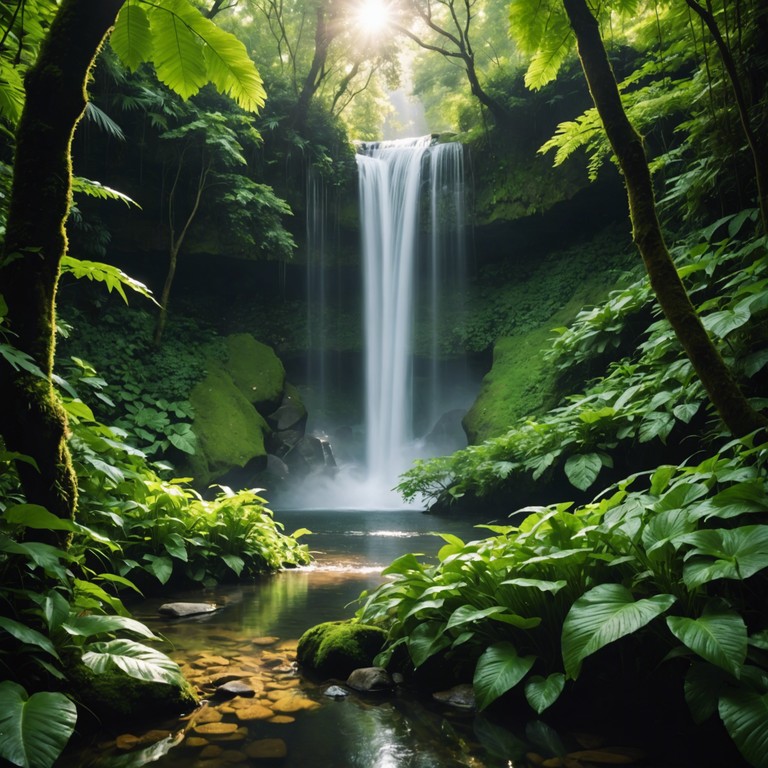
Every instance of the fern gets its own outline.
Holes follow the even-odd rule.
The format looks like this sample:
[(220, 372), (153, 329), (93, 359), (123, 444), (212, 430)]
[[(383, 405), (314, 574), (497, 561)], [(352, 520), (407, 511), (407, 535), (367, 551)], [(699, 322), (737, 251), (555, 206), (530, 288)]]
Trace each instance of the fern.
[(84, 278), (104, 283), (110, 293), (114, 289), (122, 298), (127, 305), (128, 301), (124, 286), (157, 304), (150, 289), (139, 281), (132, 278), (118, 268), (107, 264), (79, 259), (69, 256), (64, 256), (61, 263), (61, 269), (63, 273), (71, 273), (77, 278)]
[(95, 198), (107, 200), (117, 200), (123, 202), (129, 207), (132, 205), (140, 208), (139, 204), (127, 195), (119, 191), (104, 185), (97, 181), (90, 180), (83, 177), (75, 176), (72, 180), (72, 184), (73, 192), (79, 192)]

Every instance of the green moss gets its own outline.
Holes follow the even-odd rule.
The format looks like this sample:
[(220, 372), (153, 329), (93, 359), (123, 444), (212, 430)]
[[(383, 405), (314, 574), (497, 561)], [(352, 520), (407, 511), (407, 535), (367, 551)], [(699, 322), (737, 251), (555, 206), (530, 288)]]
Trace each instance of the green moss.
[(74, 688), (73, 692), (79, 704), (91, 711), (103, 722), (123, 721), (127, 718), (138, 719), (173, 716), (193, 710), (198, 704), (198, 698), (192, 686), (180, 676), (178, 685), (140, 680), (130, 677), (117, 668), (98, 673), (81, 664), (70, 671), (69, 678)]
[(266, 463), (265, 436), (269, 431), (267, 423), (234, 383), (230, 375), (213, 362), (204, 380), (195, 385), (189, 398), (195, 413), (193, 429), (198, 438), (198, 451), (190, 460), (191, 471), (199, 484), (204, 485), (216, 479), (234, 467), (243, 467), (257, 459)]
[(386, 633), (380, 628), (348, 621), (337, 621), (319, 624), (306, 631), (300, 639), (297, 650), (297, 660), (306, 670), (314, 673), (321, 677), (344, 679), (356, 668), (371, 666), (375, 657), (381, 650), (386, 639)]
[(280, 404), (285, 385), (285, 371), (283, 365), (272, 348), (259, 342), (251, 334), (243, 333), (229, 336), (226, 341), (228, 358), (223, 367), (244, 397), (262, 413), (269, 413)]
[(634, 263), (634, 255), (627, 251), (626, 234), (609, 228), (589, 242), (562, 252), (550, 254), (517, 283), (512, 282), (502, 273), (492, 272), (485, 281), (494, 278), (501, 287), (487, 286), (475, 302), (484, 309), (476, 315), (475, 337), (469, 343), (478, 344), (495, 330), (503, 334), (494, 342), (492, 367), (484, 378), (479, 395), (462, 421), (470, 443), (474, 444), (505, 434), (519, 418), (538, 415), (557, 405), (559, 395), (556, 370), (544, 357), (554, 337), (552, 329), (569, 324), (583, 307), (603, 300), (610, 289), (616, 287), (618, 272), (623, 272)]

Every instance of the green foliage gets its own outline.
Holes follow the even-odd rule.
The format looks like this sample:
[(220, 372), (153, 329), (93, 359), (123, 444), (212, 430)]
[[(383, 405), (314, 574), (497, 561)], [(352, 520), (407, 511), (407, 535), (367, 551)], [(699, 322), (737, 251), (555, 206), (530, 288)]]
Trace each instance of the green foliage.
[(53, 692), (39, 692), (29, 696), (22, 686), (5, 679), (0, 685), (0, 756), (14, 765), (32, 768), (51, 768), (74, 731), (77, 715), (75, 705), (64, 694)]
[(586, 660), (618, 647), (616, 677), (684, 657), (691, 661), (684, 694), (697, 721), (719, 712), (733, 741), (752, 765), (765, 766), (763, 733), (768, 692), (767, 623), (760, 605), (768, 574), (765, 539), (768, 534), (768, 443), (753, 445), (750, 439), (730, 443), (718, 454), (687, 467), (660, 466), (652, 475), (635, 475), (604, 491), (594, 502), (572, 510), (570, 504), (523, 510), (528, 513), (517, 525), (479, 526), (491, 530), (491, 537), (466, 543), (447, 533), (436, 564), (425, 564), (413, 555), (402, 556), (385, 570), (390, 580), (369, 595), (363, 594), (357, 619), (388, 629), (388, 646), (377, 660), (388, 664), (397, 648), (406, 649), (414, 668), (433, 657), (474, 661), (474, 689), (481, 709), (514, 690), (521, 692), (538, 713), (571, 692), (571, 680), (593, 674), (582, 666)]
[[(614, 452), (631, 443), (665, 443), (676, 428), (681, 431), (706, 408), (703, 389), (665, 319), (655, 319), (647, 328), (633, 355), (608, 364), (606, 375), (592, 381), (584, 392), (564, 398), (565, 403), (541, 415), (524, 417), (504, 435), (467, 448), (448, 457), (416, 462), (402, 477), (398, 488), (408, 500), (419, 497), (429, 502), (460, 497), (466, 493), (483, 496), (526, 474), (535, 481), (562, 470), (573, 486), (585, 491), (598, 481), (602, 467), (612, 467)], [(760, 330), (768, 303), (768, 264), (764, 239), (713, 238), (727, 222), (751, 220), (753, 211), (746, 217), (739, 215), (723, 219), (713, 231), (701, 233), (673, 249), (681, 276), (685, 279), (705, 324), (719, 343), (725, 358), (733, 362), (744, 380), (754, 379), (768, 362), (765, 343)], [(650, 313), (651, 293), (643, 279), (621, 291), (613, 292), (602, 306), (581, 312), (569, 329), (560, 328), (550, 354), (555, 365), (564, 374), (619, 345), (624, 328), (636, 318)], [(715, 279), (722, 289), (712, 297), (709, 286)]]
[(127, 305), (128, 301), (125, 291), (126, 287), (152, 301), (156, 304), (151, 292), (144, 284), (128, 275), (117, 267), (107, 264), (78, 259), (70, 256), (63, 256), (61, 264), (61, 273), (72, 273), (76, 278), (86, 278), (90, 280), (104, 283), (109, 292), (116, 291)]
[(113, 49), (128, 68), (134, 70), (143, 62), (153, 62), (160, 81), (186, 99), (197, 93), (203, 85), (211, 81), (220, 93), (230, 96), (245, 110), (256, 111), (263, 106), (266, 95), (259, 75), (249, 57), (244, 45), (237, 38), (221, 29), (186, 0), (165, 0), (157, 4), (146, 3), (141, 0), (128, 0), (119, 15), (110, 40)]

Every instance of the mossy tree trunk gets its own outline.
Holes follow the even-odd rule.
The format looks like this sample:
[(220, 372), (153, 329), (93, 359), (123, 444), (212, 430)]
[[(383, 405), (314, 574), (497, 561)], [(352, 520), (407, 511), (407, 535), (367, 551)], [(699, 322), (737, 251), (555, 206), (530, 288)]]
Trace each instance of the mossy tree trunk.
[(628, 197), (634, 239), (644, 263), (653, 289), (664, 313), (727, 428), (735, 435), (743, 435), (766, 425), (766, 420), (751, 407), (703, 326), (677, 272), (664, 239), (658, 218), (650, 173), (642, 139), (629, 121), (622, 104), (617, 85), (600, 33), (598, 24), (584, 0), (562, 0), (576, 37), (579, 56), (591, 95), (623, 174)]
[(26, 103), (17, 129), (13, 179), (4, 250), (0, 262), (0, 288), (8, 306), (7, 322), (15, 346), (33, 358), (46, 378), (15, 370), (0, 357), (0, 431), (8, 448), (33, 457), (38, 469), (19, 462), (19, 472), (28, 502), (42, 505), (60, 517), (73, 517), (77, 501), (77, 485), (67, 445), (67, 417), (51, 383), (55, 340), (55, 301), (61, 261), (67, 247), (64, 225), (71, 203), (71, 141), (86, 104), (86, 82), (95, 57), (125, 0), (63, 0), (34, 64), (25, 77)]

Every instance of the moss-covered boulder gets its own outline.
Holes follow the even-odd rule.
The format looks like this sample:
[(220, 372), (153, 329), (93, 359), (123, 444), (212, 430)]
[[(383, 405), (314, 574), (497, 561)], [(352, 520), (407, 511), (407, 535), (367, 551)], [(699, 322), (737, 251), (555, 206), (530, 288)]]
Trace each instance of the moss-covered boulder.
[(190, 401), (194, 409), (193, 429), (198, 439), (198, 446), (195, 455), (189, 457), (189, 469), (199, 485), (206, 485), (221, 478), (233, 468), (244, 468), (248, 465), (254, 472), (266, 468), (267, 456), (265, 445), (265, 437), (270, 431), (267, 423), (234, 382), (229, 373), (216, 364), (211, 364), (206, 377), (195, 386), (190, 396)]
[(87, 711), (95, 714), (102, 723), (118, 722), (123, 723), (128, 719), (135, 720), (169, 717), (189, 712), (197, 707), (199, 700), (192, 686), (179, 675), (178, 684), (139, 680), (129, 676), (117, 667), (97, 673), (85, 665), (81, 664), (71, 669), (68, 675), (76, 701)]
[(285, 388), (285, 368), (272, 348), (258, 341), (250, 334), (242, 333), (228, 336), (226, 341), (227, 351), (227, 360), (222, 366), (243, 396), (262, 414), (269, 414), (281, 404)]
[(334, 621), (316, 625), (303, 634), (299, 641), (297, 651), (297, 660), (306, 671), (323, 678), (331, 678), (346, 679), (354, 669), (371, 666), (374, 658), (383, 648), (387, 634), (380, 628), (348, 621)]

